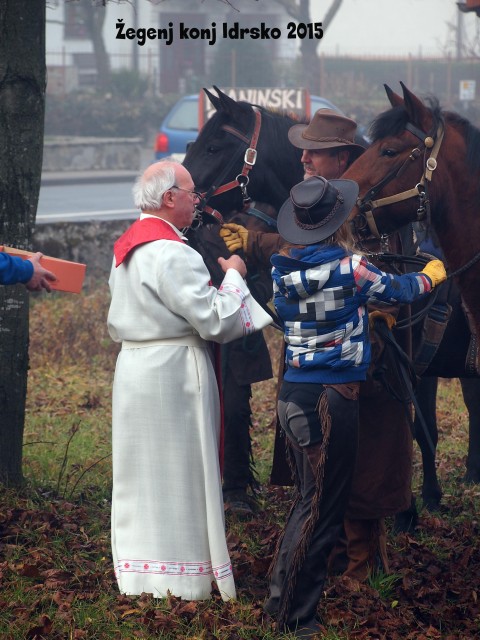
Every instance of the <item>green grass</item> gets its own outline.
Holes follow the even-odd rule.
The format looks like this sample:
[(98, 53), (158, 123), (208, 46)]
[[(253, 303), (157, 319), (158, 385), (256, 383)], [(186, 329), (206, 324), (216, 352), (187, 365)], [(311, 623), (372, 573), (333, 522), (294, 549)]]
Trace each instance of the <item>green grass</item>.
[[(108, 305), (107, 287), (101, 287), (76, 297), (59, 294), (38, 297), (33, 301), (31, 319), (31, 363), (25, 431), (24, 462), (25, 487), (3, 490), (0, 499), (0, 637), (4, 640), (18, 640), (26, 638), (109, 640), (162, 638), (166, 640), (286, 640), (292, 636), (277, 633), (261, 611), (268, 587), (267, 570), (290, 504), (291, 490), (268, 485), (274, 435), (275, 383), (274, 379), (253, 386), (253, 447), (260, 487), (258, 516), (251, 521), (227, 520), (228, 543), (236, 573), (238, 601), (224, 604), (217, 596), (208, 602), (188, 603), (172, 598), (157, 600), (149, 596), (129, 597), (119, 595), (112, 569), (110, 550), (110, 515), (111, 467), (110, 452), (111, 386), (117, 350), (107, 335), (105, 323)], [(438, 416), (440, 433), (438, 471), (444, 492), (443, 509), (436, 515), (422, 510), (417, 534), (387, 537), (392, 574), (375, 573), (365, 586), (339, 579), (328, 581), (320, 608), (324, 625), (323, 640), (340, 640), (384, 637), (390, 640), (429, 638), (480, 638), (479, 609), (475, 602), (480, 565), (479, 526), (475, 516), (480, 506), (480, 487), (461, 484), (466, 454), (467, 417), (457, 379), (440, 382)], [(272, 354), (279, 349), (281, 336), (272, 329), (267, 334)], [(419, 451), (415, 452), (414, 483), (418, 494), (421, 481)]]

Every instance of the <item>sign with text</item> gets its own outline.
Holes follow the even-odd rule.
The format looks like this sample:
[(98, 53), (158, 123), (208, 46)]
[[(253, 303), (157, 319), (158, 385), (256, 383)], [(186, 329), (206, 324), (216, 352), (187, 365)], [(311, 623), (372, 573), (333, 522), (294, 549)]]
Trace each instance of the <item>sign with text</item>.
[(461, 80), (460, 82), (459, 97), (461, 101), (469, 101), (475, 99), (476, 87), (476, 80)]
[[(309, 119), (311, 115), (310, 93), (305, 89), (271, 88), (223, 88), (222, 91), (235, 101), (245, 101), (260, 106), (298, 115), (304, 115)], [(215, 109), (204, 92), (199, 93), (199, 129), (213, 115)]]

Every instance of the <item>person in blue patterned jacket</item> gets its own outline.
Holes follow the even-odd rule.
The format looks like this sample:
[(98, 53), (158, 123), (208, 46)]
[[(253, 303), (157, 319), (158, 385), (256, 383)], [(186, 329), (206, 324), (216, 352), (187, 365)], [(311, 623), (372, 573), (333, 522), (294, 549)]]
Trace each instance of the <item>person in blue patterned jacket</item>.
[[(286, 435), (296, 474), (297, 497), (282, 535), (272, 567), (269, 597), (265, 605), (265, 611), (277, 619), (278, 630), (296, 633), (297, 637), (311, 637), (320, 631), (320, 623), (316, 615), (327, 572), (328, 557), (341, 531), (355, 463), (358, 437), (358, 405), (359, 383), (365, 379), (370, 362), (369, 321), (366, 304), (371, 299), (387, 302), (410, 303), (425, 295), (447, 277), (441, 260), (430, 261), (421, 272), (394, 276), (381, 271), (356, 251), (347, 219), (358, 195), (358, 184), (349, 180), (328, 180), (316, 175), (293, 187), (290, 196), (278, 214), (278, 232), (289, 244), (271, 258), (275, 308), (283, 324), (286, 347), (286, 368), (278, 400), (278, 416)], [(369, 315), (381, 314), (383, 319), (390, 317), (378, 311)]]

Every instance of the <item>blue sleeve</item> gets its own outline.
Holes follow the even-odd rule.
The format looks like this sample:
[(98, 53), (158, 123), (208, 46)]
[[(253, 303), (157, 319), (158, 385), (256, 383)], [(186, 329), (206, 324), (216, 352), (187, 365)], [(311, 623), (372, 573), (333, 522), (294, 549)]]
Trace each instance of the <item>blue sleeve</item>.
[(32, 278), (34, 270), (32, 262), (18, 257), (11, 256), (4, 252), (0, 252), (0, 284), (5, 285), (10, 285), (20, 283), (27, 283)]
[(362, 257), (358, 262), (355, 258), (352, 260), (353, 272), (358, 291), (364, 299), (373, 298), (387, 302), (410, 303), (427, 293), (432, 289), (430, 278), (422, 273), (411, 273), (400, 275), (389, 274), (382, 271)]

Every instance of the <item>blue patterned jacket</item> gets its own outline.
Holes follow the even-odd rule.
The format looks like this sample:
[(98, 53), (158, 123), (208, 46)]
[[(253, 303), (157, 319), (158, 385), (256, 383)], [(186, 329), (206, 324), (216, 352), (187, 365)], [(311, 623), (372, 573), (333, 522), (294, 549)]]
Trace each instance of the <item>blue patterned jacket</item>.
[(8, 285), (20, 283), (27, 283), (32, 278), (34, 270), (32, 262), (3, 252), (0, 252), (0, 284), (4, 285)]
[(285, 380), (290, 381), (321, 383), (341, 383), (364, 380), (371, 358), (366, 304), (370, 298), (387, 302), (410, 303), (431, 290), (431, 279), (423, 273), (412, 273), (399, 276), (384, 273), (359, 255), (348, 255), (344, 249), (330, 245), (316, 244), (301, 248), (292, 249), (290, 257), (276, 254), (271, 257), (275, 308), (284, 325), (284, 334), (287, 347)]

